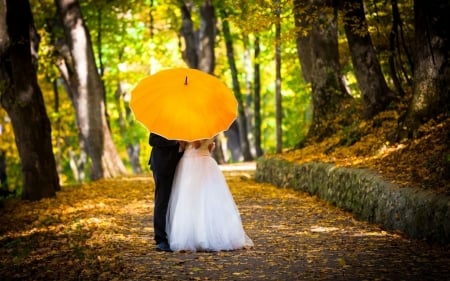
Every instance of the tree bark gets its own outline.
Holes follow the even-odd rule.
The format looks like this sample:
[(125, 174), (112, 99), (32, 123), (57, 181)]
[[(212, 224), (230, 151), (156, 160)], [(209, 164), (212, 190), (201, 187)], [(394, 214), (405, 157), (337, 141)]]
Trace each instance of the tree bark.
[(309, 2), (300, 0), (294, 0), (294, 14), (296, 31), (297, 35), (296, 40), (297, 54), (299, 58), (300, 62), (303, 79), (307, 83), (311, 83), (311, 76), (313, 61), (312, 62), (311, 50), (312, 50), (310, 37), (312, 26), (312, 22), (305, 20), (307, 15), (311, 15), (313, 10), (312, 6)]
[(276, 0), (273, 1), (276, 21), (275, 26), (275, 105), (276, 109), (275, 113), (276, 125), (276, 152), (281, 154), (282, 150), (282, 106), (281, 83), (281, 22), (280, 1)]
[[(334, 120), (341, 114), (344, 106), (351, 97), (347, 92), (344, 84), (341, 79), (338, 48), (336, 14), (336, 9), (328, 5), (327, 1), (319, 0), (314, 0), (308, 8), (314, 19), (311, 30), (299, 31), (298, 36), (302, 36), (302, 39), (297, 41), (302, 52), (303, 57), (299, 57), (300, 61), (306, 56), (310, 56), (311, 62), (314, 62), (307, 71), (307, 76), (311, 81), (313, 118), (308, 133), (301, 145), (311, 141), (320, 141), (336, 132), (337, 128), (335, 122), (329, 122)], [(297, 8), (293, 12), (298, 26), (304, 26), (303, 22), (304, 18)], [(301, 0), (295, 0), (295, 7), (301, 7)], [(302, 42), (307, 42), (303, 46)]]
[(399, 138), (414, 137), (419, 126), (426, 121), (437, 116), (442, 113), (450, 114), (450, 62), (450, 34), (449, 30), (450, 22), (450, 2), (447, 0), (439, 0), (428, 2), (414, 0), (415, 26), (415, 47), (414, 68), (413, 75), (414, 79), (413, 86), (413, 96), (406, 115), (399, 125)]
[(235, 62), (233, 44), (231, 33), (227, 19), (227, 13), (223, 7), (219, 7), (220, 15), (222, 19), (222, 30), (225, 42), (226, 49), (228, 62), (230, 69), (232, 77), (233, 87), (233, 91), (235, 95), (238, 102), (238, 116), (237, 123), (238, 121), (240, 147), (242, 152), (243, 160), (248, 161), (254, 160), (250, 152), (250, 146), (248, 138), (247, 121), (247, 117), (245, 111), (245, 107), (242, 96), (239, 82), (237, 68)]
[(37, 42), (32, 43), (30, 37), (35, 32), (33, 18), (28, 0), (17, 0), (11, 1), (0, 0), (0, 17), (5, 24), (0, 30), (0, 80), (3, 84), (0, 90), (0, 101), (11, 119), (17, 146), (22, 165), (23, 189), (22, 198), (26, 200), (39, 200), (43, 198), (53, 197), (60, 188), (59, 179), (52, 147), (51, 128), (42, 93), (37, 81), (36, 65), (34, 65), (31, 51), (32, 46), (37, 47)]
[[(180, 33), (184, 39), (185, 47), (182, 51), (182, 58), (190, 68), (197, 68), (210, 74), (214, 74), (215, 62), (215, 52), (214, 54), (216, 32), (214, 8), (211, 3), (211, 1), (206, 0), (200, 8), (201, 27), (198, 31), (194, 30), (194, 25), (192, 21), (191, 14), (192, 3), (187, 4), (183, 1), (180, 1), (180, 6), (182, 18), (182, 26), (180, 29)], [(213, 156), (217, 161), (219, 163), (226, 163), (220, 139), (216, 138), (216, 148), (213, 152)]]
[(105, 111), (104, 88), (96, 67), (92, 44), (88, 30), (84, 23), (78, 0), (55, 0), (64, 29), (65, 34), (69, 47), (73, 71), (74, 79), (70, 79), (72, 88), (75, 95), (74, 101), (80, 133), (86, 144), (87, 153), (92, 161), (91, 173), (90, 176), (92, 180), (103, 178), (109, 178), (126, 174), (127, 172), (113, 142), (111, 133), (107, 123)]
[[(7, 178), (6, 167), (6, 153), (4, 150), (0, 150), (0, 198), (2, 197), (6, 197), (10, 193), (9, 191)], [(0, 6), (2, 5), (1, 3)], [(0, 14), (1, 16), (1, 11)]]
[(391, 0), (392, 20), (392, 25), (391, 30), (389, 36), (389, 55), (388, 59), (390, 71), (390, 75), (397, 92), (398, 96), (403, 97), (405, 96), (405, 92), (403, 88), (401, 75), (403, 72), (404, 79), (409, 85), (410, 79), (410, 71), (405, 71), (405, 67), (403, 67), (403, 58), (405, 55), (409, 64), (409, 70), (412, 70), (412, 61), (408, 58), (410, 57), (408, 48), (403, 39), (404, 38), (403, 25), (400, 14), (397, 0)]
[(344, 29), (346, 35), (354, 69), (358, 85), (361, 93), (363, 104), (363, 118), (371, 118), (380, 112), (386, 109), (393, 99), (395, 95), (388, 87), (382, 72), (381, 67), (376, 55), (368, 29), (362, 0), (343, 0), (342, 10), (343, 14)]
[(261, 94), (260, 71), (260, 62), (259, 64), (260, 46), (259, 37), (260, 36), (256, 35), (254, 41), (254, 83), (253, 81), (254, 87), (254, 127), (255, 149), (257, 158), (263, 155), (263, 152), (261, 144)]
[[(200, 18), (201, 20), (200, 29), (195, 33), (197, 38), (199, 38), (197, 47), (198, 69), (208, 73), (214, 76), (215, 62), (215, 47), (217, 31), (215, 10), (211, 0), (205, 0), (200, 8)], [(213, 152), (213, 156), (219, 164), (227, 163), (221, 138), (215, 137), (216, 148)]]
[(180, 6), (182, 19), (182, 25), (180, 29), (180, 33), (184, 39), (185, 43), (184, 50), (182, 50), (182, 58), (190, 68), (194, 68), (197, 69), (199, 64), (198, 53), (197, 55), (198, 36), (194, 30), (194, 26), (191, 17), (191, 12), (189, 8), (184, 1), (179, 1), (181, 2)]
[(214, 74), (215, 64), (215, 55), (214, 48), (215, 50), (216, 28), (216, 19), (213, 6), (210, 0), (206, 0), (200, 8), (200, 12), (201, 22), (200, 28), (198, 32), (199, 37), (198, 56), (198, 69), (210, 74)]
[[(85, 167), (87, 164), (87, 159), (88, 157), (86, 151), (87, 151), (84, 138), (82, 136), (80, 130), (77, 130), (80, 150), (79, 154), (75, 153), (75, 151), (71, 149), (69, 151), (69, 161), (72, 172), (74, 178), (77, 183), (81, 183), (85, 182), (86, 178)], [(66, 61), (70, 61), (70, 54), (67, 54), (64, 59), (59, 59), (57, 63), (57, 67), (59, 71), (64, 88), (72, 103), (75, 109), (77, 115), (77, 111), (76, 107), (77, 103), (75, 98), (76, 96), (72, 87), (77, 84), (75, 77), (71, 68), (67, 65)], [(79, 127), (78, 124), (79, 120), (76, 117), (77, 128)], [(59, 51), (61, 55), (61, 53), (64, 48)]]

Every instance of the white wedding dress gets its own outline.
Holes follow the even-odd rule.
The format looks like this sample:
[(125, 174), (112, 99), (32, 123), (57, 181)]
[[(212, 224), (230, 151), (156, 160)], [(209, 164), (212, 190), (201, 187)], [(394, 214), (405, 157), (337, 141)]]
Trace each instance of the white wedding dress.
[(177, 166), (168, 208), (166, 229), (171, 251), (211, 251), (232, 250), (252, 246), (253, 242), (245, 233), (239, 212), (225, 179), (216, 161), (211, 157), (208, 146), (213, 140), (204, 140), (198, 150), (189, 144)]

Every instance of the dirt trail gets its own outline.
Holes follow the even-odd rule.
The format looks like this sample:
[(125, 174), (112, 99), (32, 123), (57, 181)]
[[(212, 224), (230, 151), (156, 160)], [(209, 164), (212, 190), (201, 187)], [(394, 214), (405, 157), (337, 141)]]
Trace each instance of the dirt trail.
[[(356, 220), (352, 215), (311, 196), (289, 189), (279, 189), (271, 185), (253, 182), (253, 172), (241, 166), (238, 170), (227, 167), (223, 170), (241, 214), (245, 229), (256, 245), (252, 248), (229, 252), (207, 253), (168, 253), (155, 251), (152, 239), (152, 224), (153, 184), (149, 176), (104, 181), (76, 188), (63, 189), (56, 199), (44, 202), (20, 206), (25, 214), (14, 216), (10, 205), (0, 210), (0, 280), (329, 280), (450, 280), (450, 246), (431, 245), (421, 241), (407, 239), (396, 233), (383, 231), (380, 227)], [(37, 219), (58, 218), (45, 224), (32, 222), (29, 213), (34, 214), (39, 210)], [(2, 226), (16, 222), (14, 228)], [(31, 245), (25, 252), (26, 245)]]

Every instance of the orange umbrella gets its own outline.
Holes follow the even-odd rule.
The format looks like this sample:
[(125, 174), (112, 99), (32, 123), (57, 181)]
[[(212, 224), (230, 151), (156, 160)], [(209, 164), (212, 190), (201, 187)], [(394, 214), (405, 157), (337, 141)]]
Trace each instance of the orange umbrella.
[(237, 102), (232, 92), (222, 81), (215, 77), (199, 70), (186, 68), (175, 68), (161, 71), (142, 79), (132, 91), (131, 96), (130, 106), (137, 120), (147, 127), (149, 131), (169, 139), (190, 141), (211, 138), (219, 133), (228, 129), (237, 116)]

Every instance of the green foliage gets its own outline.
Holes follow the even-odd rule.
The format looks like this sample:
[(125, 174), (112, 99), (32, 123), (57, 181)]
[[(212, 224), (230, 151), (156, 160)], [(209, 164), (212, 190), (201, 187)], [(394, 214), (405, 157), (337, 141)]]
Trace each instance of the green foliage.
[[(106, 91), (106, 103), (109, 120), (114, 140), (124, 161), (128, 165), (127, 145), (139, 143), (141, 148), (141, 165), (146, 168), (149, 152), (147, 141), (148, 133), (142, 125), (136, 122), (128, 107), (130, 91), (139, 80), (159, 69), (185, 65), (181, 58), (182, 42), (178, 34), (181, 22), (180, 13), (177, 1), (162, 3), (155, 1), (151, 7), (149, 1), (134, 1), (122, 2), (101, 0), (103, 1), (84, 1), (80, 2), (84, 19), (89, 29), (94, 49)], [(214, 4), (227, 6), (230, 15), (228, 19), (234, 38), (238, 70), (241, 74), (246, 66), (242, 55), (246, 47), (251, 51), (253, 34), (259, 34), (261, 45), (261, 54), (259, 60), (261, 65), (262, 107), (263, 124), (262, 125), (263, 145), (266, 151), (275, 150), (274, 82), (273, 39), (274, 33), (273, 26), (275, 19), (273, 1), (227, 1)], [(282, 65), (283, 79), (283, 147), (290, 147), (304, 137), (310, 117), (310, 98), (303, 82), (296, 53), (295, 38), (295, 30), (291, 14), (292, 10), (289, 2), (279, 2), (282, 13), (282, 54), (285, 61), (296, 61)], [(58, 75), (53, 54), (50, 34), (43, 28), (48, 16), (36, 12), (36, 23), (42, 38), (40, 49), (41, 57), (46, 59), (41, 63), (40, 82), (52, 121), (55, 150), (55, 154), (62, 170), (62, 180), (69, 183), (74, 182), (67, 155), (80, 152), (76, 127), (75, 114), (63, 88), (59, 86), (61, 102), (57, 113), (53, 107), (54, 99), (51, 83)], [(216, 74), (231, 86), (228, 64), (222, 40), (218, 37), (216, 52)], [(55, 15), (56, 11), (53, 3), (42, 1), (34, 5), (35, 10), (46, 10), (48, 15)], [(195, 25), (199, 27), (198, 5), (193, 5), (191, 15)], [(250, 37), (250, 46), (243, 46), (242, 34)], [(240, 83), (244, 84), (246, 79), (242, 74)], [(247, 100), (251, 99), (251, 93), (245, 93)], [(150, 13), (154, 21), (150, 23)]]
[[(137, 123), (128, 106), (131, 91), (140, 79), (163, 68), (185, 66), (182, 56), (184, 42), (179, 33), (181, 22), (179, 1), (135, 0), (125, 1), (88, 0), (80, 2), (84, 19), (89, 30), (97, 63), (105, 86), (107, 114), (114, 140), (123, 160), (129, 166), (128, 156), (126, 150), (128, 145), (139, 144), (141, 152), (141, 164), (144, 171), (147, 164), (150, 148), (147, 142), (148, 132), (141, 124)], [(215, 52), (216, 60), (215, 74), (231, 87), (231, 77), (220, 27), (220, 20), (228, 20), (234, 41), (235, 58), (244, 99), (248, 110), (253, 111), (253, 64), (259, 63), (261, 68), (261, 89), (262, 145), (265, 152), (275, 152), (275, 100), (274, 25), (277, 20), (275, 9), (281, 9), (281, 49), (282, 63), (281, 67), (282, 85), (282, 148), (291, 148), (305, 137), (312, 117), (310, 85), (306, 84), (303, 80), (297, 53), (296, 38), (299, 32), (306, 31), (316, 19), (308, 5), (300, 6), (304, 27), (295, 27), (292, 1), (250, 0), (214, 1), (213, 5), (225, 8), (229, 16), (225, 19), (218, 18), (218, 33)], [(61, 170), (61, 177), (63, 184), (74, 181), (69, 162), (73, 154), (80, 155), (77, 125), (72, 104), (61, 82), (57, 83), (59, 107), (55, 107), (54, 81), (59, 78), (53, 41), (63, 35), (62, 30), (52, 30), (51, 25), (58, 20), (55, 3), (49, 0), (32, 0), (31, 4), (36, 27), (40, 35), (39, 58), (39, 82), (51, 121), (55, 157)], [(366, 4), (369, 31), (376, 47), (384, 72), (388, 74), (389, 39), (391, 12), (389, 6), (371, 2)], [(9, 177), (14, 186), (20, 187), (19, 157), (15, 147), (13, 134), (6, 113), (0, 109), (0, 125), (4, 128), (0, 138), (0, 149), (7, 151)], [(359, 97), (359, 91), (353, 72), (346, 40), (340, 31), (339, 44), (341, 65), (353, 97)], [(408, 0), (399, 0), (399, 6), (406, 38), (410, 41), (412, 32), (412, 3)], [(191, 15), (196, 29), (200, 28), (199, 8), (203, 1), (193, 1)], [(254, 40), (256, 35), (260, 40), (260, 55), (257, 62), (253, 56)], [(349, 141), (355, 137), (349, 127)]]
[(17, 149), (15, 145), (15, 141), (14, 134), (11, 122), (4, 109), (0, 107), (0, 152), (5, 153), (5, 159), (7, 179), (7, 183), (8, 191), (13, 193), (20, 194), (22, 185), (21, 168), (19, 155)]

